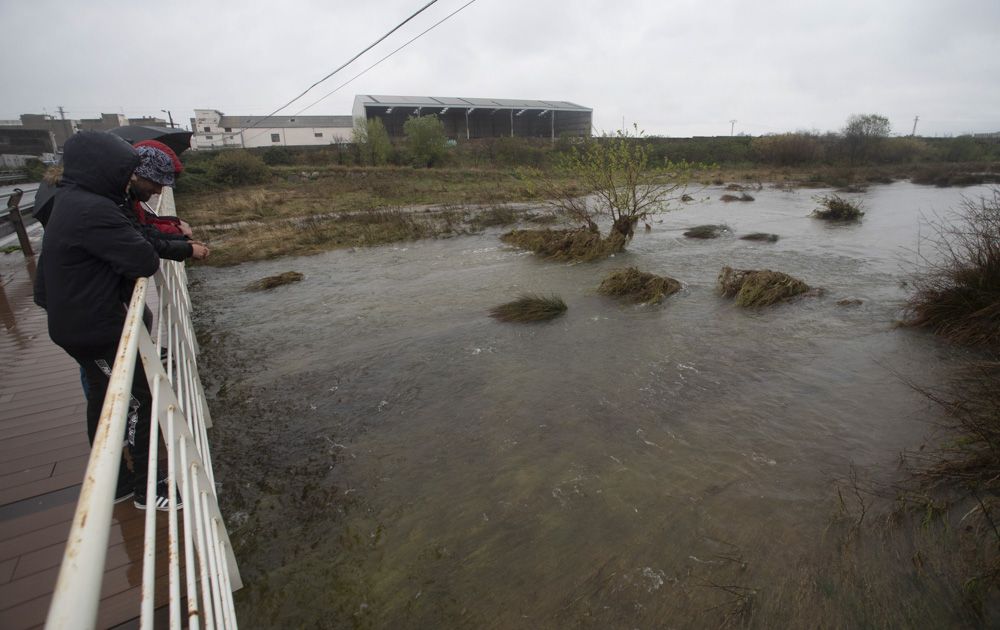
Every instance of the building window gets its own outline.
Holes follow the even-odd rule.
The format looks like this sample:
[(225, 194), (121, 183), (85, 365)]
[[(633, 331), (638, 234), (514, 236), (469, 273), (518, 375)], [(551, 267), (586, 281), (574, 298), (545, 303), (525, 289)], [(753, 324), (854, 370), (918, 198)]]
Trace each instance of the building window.
[(280, 134), (274, 133), (275, 134), (271, 134), (271, 141), (274, 142), (280, 142)]
[(207, 140), (212, 140), (213, 138), (213, 136), (211, 135), (206, 135), (205, 138)]
[(211, 130), (210, 126), (205, 126), (204, 129), (205, 132), (210, 132)]
[(315, 132), (314, 135), (314, 137), (318, 138), (322, 138), (324, 134), (321, 132)]
[(231, 132), (233, 128), (227, 127), (223, 129), (225, 130), (223, 131), (227, 132)]

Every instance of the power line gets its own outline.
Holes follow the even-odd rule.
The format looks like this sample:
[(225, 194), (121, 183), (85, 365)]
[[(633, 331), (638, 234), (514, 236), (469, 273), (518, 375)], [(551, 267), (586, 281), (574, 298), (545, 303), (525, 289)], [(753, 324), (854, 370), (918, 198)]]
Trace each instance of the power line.
[(295, 115), (298, 115), (316, 105), (349, 84), (386, 60), (441, 24), (449, 19), (476, 1), (477, 0), (470, 0), (463, 5), (405, 43), (342, 84), (313, 103), (298, 111)]
[[(369, 66), (316, 101), (295, 113), (295, 116), (299, 115), (321, 102), (397, 53), (408, 46), (415, 41), (472, 4), (478, 0), (469, 0), (465, 4), (460, 7), (412, 38), (371, 65)], [(244, 142), (251, 141), (270, 132), (267, 130), (245, 139)]]
[(288, 102), (254, 123), (250, 128), (256, 127), (262, 122), (273, 116), (293, 103), (297, 100), (301, 98), (315, 87), (328, 79), (357, 59), (362, 55), (381, 42), (425, 10), (437, 2), (439, 0), (432, 0), (408, 17), (381, 37), (343, 64), (319, 80), (314, 83), (301, 93)]

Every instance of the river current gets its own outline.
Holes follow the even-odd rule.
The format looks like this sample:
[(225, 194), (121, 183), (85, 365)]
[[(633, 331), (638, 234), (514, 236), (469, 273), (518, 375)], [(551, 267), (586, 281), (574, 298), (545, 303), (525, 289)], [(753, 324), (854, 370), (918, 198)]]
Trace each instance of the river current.
[[(655, 217), (621, 255), (591, 264), (552, 263), (499, 242), (500, 231), (216, 268), (196, 267), (191, 275), (214, 422), (212, 446), (223, 506), (247, 587), (236, 596), (243, 627), (534, 628), (682, 628), (744, 623), (761, 627), (843, 627), (964, 623), (958, 585), (941, 576), (923, 579), (892, 541), (858, 537), (843, 480), (858, 476), (888, 484), (897, 479), (899, 453), (925, 444), (941, 414), (905, 382), (942, 383), (963, 355), (931, 335), (895, 325), (929, 230), (927, 220), (985, 192), (985, 188), (941, 189), (898, 183), (847, 196), (863, 200), (867, 212), (860, 224), (832, 225), (808, 216), (822, 191), (761, 189), (753, 202), (722, 203), (718, 187), (694, 193), (700, 200)], [(716, 277), (724, 265), (785, 271), (824, 291), (773, 307), (745, 311), (715, 292)], [(627, 305), (595, 292), (605, 274), (626, 266), (677, 278), (684, 288), (658, 305)], [(560, 295), (569, 307), (564, 316), (543, 324), (506, 324), (488, 318), (488, 309), (526, 292)], [(286, 271), (302, 272), (304, 281), (257, 294), (243, 291), (251, 281)], [(713, 241), (684, 238), (685, 228), (724, 222), (732, 231)], [(779, 234), (775, 244), (739, 240), (749, 231)]]

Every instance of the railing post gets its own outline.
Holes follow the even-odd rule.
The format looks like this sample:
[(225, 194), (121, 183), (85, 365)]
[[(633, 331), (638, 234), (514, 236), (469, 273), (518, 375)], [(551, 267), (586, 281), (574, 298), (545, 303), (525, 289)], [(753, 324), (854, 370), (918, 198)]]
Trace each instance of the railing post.
[(7, 205), (9, 212), (9, 219), (13, 225), (17, 234), (23, 254), (27, 257), (34, 256), (30, 241), (27, 234), (19, 209), (19, 204), (24, 192), (19, 188), (15, 188), (13, 194), (8, 198)]

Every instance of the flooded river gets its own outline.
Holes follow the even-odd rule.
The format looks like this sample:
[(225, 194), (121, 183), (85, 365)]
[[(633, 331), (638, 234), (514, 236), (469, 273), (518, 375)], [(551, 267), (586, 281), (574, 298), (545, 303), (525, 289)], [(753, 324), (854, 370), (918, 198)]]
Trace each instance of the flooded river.
[[(979, 196), (984, 188), (937, 189), (896, 182), (859, 195), (868, 210), (861, 224), (834, 226), (809, 217), (817, 191), (758, 191), (754, 202), (722, 204), (720, 188), (700, 191), (708, 199), (656, 217), (651, 232), (640, 232), (624, 254), (593, 264), (548, 263), (499, 242), (500, 229), (470, 236), (191, 271), (216, 429), (212, 433), (216, 473), (246, 587), (236, 598), (243, 627), (510, 628), (684, 628), (747, 624), (763, 627), (951, 626), (967, 622), (958, 584), (949, 581), (946, 567), (918, 569), (895, 542), (853, 532), (837, 484), (853, 474), (888, 484), (897, 477), (899, 452), (921, 446), (940, 415), (901, 378), (936, 384), (962, 356), (926, 333), (894, 327), (927, 225), (920, 217), (956, 208), (962, 195)], [(714, 291), (721, 266), (783, 270), (826, 292), (762, 310), (741, 310)], [(594, 290), (609, 271), (631, 265), (680, 280), (684, 289), (657, 306), (624, 305)], [(524, 292), (560, 295), (569, 307), (563, 318), (537, 325), (499, 324), (487, 310)], [(285, 271), (301, 271), (305, 281), (260, 294), (242, 291), (250, 281)], [(733, 232), (714, 241), (685, 239), (686, 227), (725, 222)], [(758, 231), (781, 235), (777, 243), (740, 241), (737, 236)], [(861, 305), (837, 305), (845, 297), (861, 300)]]

